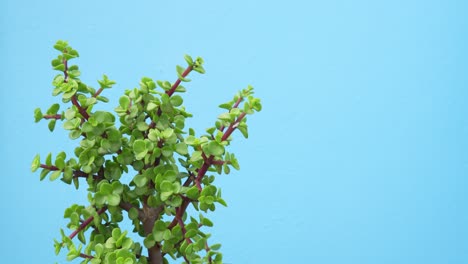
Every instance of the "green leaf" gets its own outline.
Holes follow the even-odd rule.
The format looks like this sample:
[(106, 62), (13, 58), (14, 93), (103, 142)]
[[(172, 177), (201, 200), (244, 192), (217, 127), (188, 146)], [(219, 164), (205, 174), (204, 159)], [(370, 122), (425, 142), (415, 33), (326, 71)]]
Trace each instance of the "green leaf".
[(198, 198), (200, 194), (198, 188), (196, 186), (192, 186), (186, 193), (187, 197), (193, 200), (199, 199)]
[(40, 181), (42, 181), (47, 175), (47, 174), (51, 171), (47, 169), (43, 169), (40, 174)]
[(165, 130), (161, 132), (162, 137), (166, 139), (170, 138), (173, 134), (174, 133), (173, 129), (169, 128), (166, 128)]
[(166, 180), (162, 182), (161, 185), (161, 192), (171, 192), (172, 194), (172, 183), (168, 181), (166, 181)]
[(153, 236), (150, 235), (148, 236), (144, 239), (143, 243), (146, 248), (150, 248), (154, 246), (156, 242), (153, 237)]
[(52, 115), (58, 114), (57, 113), (60, 107), (60, 105), (56, 103), (54, 104), (47, 110), (47, 114)]
[(50, 120), (50, 121), (48, 125), (49, 130), (52, 132), (54, 129), (56, 124), (56, 120), (54, 119)]
[(183, 101), (182, 97), (178, 95), (173, 95), (170, 99), (171, 104), (174, 106), (178, 107), (178, 106), (182, 105)]
[(224, 103), (219, 105), (220, 108), (224, 109), (231, 110), (232, 106), (232, 103), (230, 102), (226, 103)]
[(101, 186), (100, 184), (99, 192), (104, 195), (111, 194), (113, 190), (112, 185), (107, 182), (102, 182)]
[(76, 139), (80, 137), (82, 133), (80, 130), (74, 130), (69, 133), (69, 138), (73, 140), (74, 139)]
[(159, 220), (155, 222), (154, 226), (154, 230), (159, 231), (163, 231), (167, 229), (166, 223), (164, 221), (160, 220)]
[(50, 152), (46, 157), (45, 163), (46, 165), (51, 166), (52, 164), (52, 155)]
[(239, 130), (245, 138), (248, 138), (248, 130), (246, 126), (239, 126), (238, 128)]
[(190, 161), (193, 162), (195, 162), (203, 159), (202, 154), (202, 152), (200, 151), (194, 151), (192, 154), (191, 158), (190, 156)]
[(195, 145), (197, 143), (197, 139), (194, 135), (190, 135), (186, 137), (184, 141), (187, 145)]
[(127, 110), (130, 104), (130, 98), (127, 96), (121, 96), (119, 100), (119, 105), (123, 108), (121, 109)]
[(231, 166), (237, 170), (240, 170), (240, 167), (238, 161), (235, 157), (234, 154), (231, 154), (230, 156)]
[(53, 171), (52, 174), (51, 174), (49, 179), (51, 180), (49, 181), (53, 181), (60, 177), (60, 176), (62, 172), (63, 171), (56, 170), (58, 171)]
[(110, 101), (109, 100), (107, 97), (102, 96), (98, 96), (96, 99), (98, 100), (106, 103)]
[(185, 142), (180, 142), (175, 145), (175, 150), (178, 154), (183, 155), (187, 155), (188, 153), (188, 148), (187, 144), (183, 143)]
[(177, 178), (178, 176), (176, 171), (172, 170), (167, 170), (164, 174), (163, 178), (168, 181), (170, 182), (174, 182)]
[(172, 86), (170, 82), (166, 81), (162, 82), (164, 81), (157, 81), (157, 83), (162, 89), (166, 91), (171, 89)]
[(188, 55), (185, 55), (184, 58), (188, 65), (192, 66), (194, 62), (193, 61), (192, 57)]
[(134, 177), (133, 181), (136, 185), (138, 187), (142, 187), (146, 185), (148, 181), (147, 177), (145, 175), (139, 174)]
[(76, 115), (76, 112), (74, 108), (70, 108), (66, 110), (65, 113), (65, 119), (69, 120), (73, 119)]
[(140, 131), (145, 131), (149, 128), (148, 124), (147, 124), (144, 122), (138, 122), (137, 125), (137, 129)]
[(219, 115), (218, 118), (219, 119), (223, 121), (225, 121), (229, 122), (233, 121), (233, 119), (229, 113), (223, 113)]
[(112, 206), (116, 206), (119, 205), (120, 201), (120, 196), (117, 194), (112, 193), (107, 196), (108, 204)]
[(164, 146), (162, 149), (162, 155), (167, 158), (172, 156), (173, 155), (173, 151), (170, 146)]
[(201, 221), (201, 224), (205, 226), (212, 227), (213, 225), (212, 221), (207, 218), (203, 218)]
[(211, 155), (215, 156), (219, 156), (223, 154), (224, 152), (224, 146), (215, 141), (210, 141), (210, 142), (202, 146), (203, 151), (207, 156)]
[(198, 67), (194, 67), (193, 70), (198, 72), (202, 74), (206, 73), (205, 72), (205, 69), (201, 66), (196, 66)]
[(76, 128), (80, 125), (81, 121), (79, 118), (74, 118), (72, 119), (67, 121), (63, 123), (63, 128), (67, 130), (72, 130)]
[(65, 162), (63, 158), (57, 158), (55, 162), (55, 166), (61, 170), (63, 170), (65, 167)]
[(195, 229), (191, 229), (187, 231), (185, 235), (186, 238), (193, 238), (198, 232), (199, 231)]
[(185, 69), (185, 68), (179, 65), (177, 65), (176, 68), (177, 73), (181, 75), (182, 75)]
[(132, 221), (133, 220), (137, 219), (139, 214), (137, 209), (134, 207), (132, 207), (128, 212), (129, 217)]
[(200, 202), (205, 203), (209, 205), (214, 203), (215, 202), (215, 198), (212, 196), (201, 196), (199, 199)]
[(221, 248), (221, 244), (217, 243), (219, 244), (214, 244), (210, 246), (210, 249), (216, 251), (220, 249)]
[(40, 121), (43, 117), (43, 115), (40, 108), (36, 108), (34, 111), (34, 115), (35, 121), (36, 123)]
[(38, 153), (34, 158), (32, 163), (31, 166), (31, 171), (34, 172), (39, 168), (40, 168), (40, 156)]
[(136, 159), (139, 160), (143, 159), (146, 155), (148, 151), (146, 148), (146, 144), (144, 140), (136, 140), (133, 145), (133, 150), (136, 155)]
[(153, 103), (154, 102), (149, 102), (147, 106), (147, 110), (148, 112), (153, 110), (157, 108), (157, 104)]
[(225, 199), (220, 198), (217, 198), (216, 201), (222, 205), (226, 207), (227, 207), (227, 203), (223, 200)]
[(65, 71), (65, 66), (62, 62), (61, 64), (56, 65), (58, 66), (53, 67), (54, 70), (63, 71), (61, 72)]

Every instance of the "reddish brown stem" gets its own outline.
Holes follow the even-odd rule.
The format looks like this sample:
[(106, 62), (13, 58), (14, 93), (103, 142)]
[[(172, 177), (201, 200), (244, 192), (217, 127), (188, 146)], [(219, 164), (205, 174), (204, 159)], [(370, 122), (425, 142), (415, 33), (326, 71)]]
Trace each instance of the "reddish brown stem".
[(243, 97), (241, 95), (233, 106), (232, 108), (238, 108), (239, 104), (243, 101)]
[(235, 122), (231, 123), (227, 130), (224, 134), (221, 140), (224, 141), (228, 138), (237, 127), (240, 123), (242, 119), (246, 116), (246, 113), (244, 112), (242, 113), (241, 113)]
[(81, 253), (80, 252), (80, 257), (85, 258), (92, 259), (95, 257), (92, 256)]
[[(77, 170), (73, 171), (73, 177), (77, 177), (86, 178), (89, 176), (88, 174), (80, 170)], [(51, 171), (56, 171), (61, 170), (57, 167), (52, 165), (41, 164), (40, 167), (40, 168), (47, 169)], [(95, 176), (96, 179), (98, 179), (101, 177), (99, 176)]]
[(62, 119), (62, 115), (58, 114), (54, 114), (56, 115), (44, 115), (43, 118), (46, 119), (55, 119), (57, 120)]
[(72, 104), (76, 106), (79, 112), (85, 120), (87, 120), (89, 119), (89, 115), (83, 107), (82, 108), (77, 99), (77, 98), (76, 94), (71, 97)]
[(59, 170), (59, 168), (55, 166), (42, 164), (41, 163), (40, 168), (47, 169), (51, 171), (55, 171)]
[(182, 214), (178, 211), (181, 211), (176, 209), (176, 216), (175, 216), (178, 223), (181, 228), (182, 233), (186, 240), (187, 244), (191, 244), (192, 242), (190, 238), (185, 237), (186, 235), (186, 230), (185, 225), (182, 219), (183, 212)]
[(95, 98), (99, 96), (104, 89), (102, 86), (99, 90), (98, 88), (98, 91), (92, 96)]
[[(77, 230), (76, 230), (71, 234), (69, 236), (70, 239), (73, 239), (77, 234), (83, 230), (94, 220), (94, 216), (91, 216), (83, 222), (78, 228)], [(105, 206), (97, 211), (98, 215), (99, 215), (105, 212), (107, 209)]]
[[(209, 248), (211, 247), (209, 247), (207, 242), (205, 242), (205, 249), (207, 253), (208, 254), (211, 249)], [(212, 259), (213, 258), (209, 257), (209, 263), (212, 263)]]
[[(243, 101), (243, 97), (241, 95), (232, 107), (233, 108), (238, 108), (239, 104)], [(225, 128), (223, 125), (220, 129), (221, 132), (223, 132)]]
[[(202, 180), (209, 168), (213, 163), (214, 156), (210, 155), (204, 162), (202, 166), (198, 171), (198, 172), (197, 176), (195, 180), (195, 184), (201, 193), (202, 188), (201, 186), (201, 182)], [(246, 113), (241, 113), (235, 122), (231, 123), (227, 130), (224, 134), (221, 140), (224, 141), (229, 137), (242, 120), (245, 117)], [(183, 201), (181, 206), (177, 208), (178, 212), (180, 216), (181, 217), (186, 210), (190, 202), (188, 199)], [(171, 229), (178, 223), (177, 216), (178, 218), (177, 213), (176, 216), (167, 228)], [(189, 180), (186, 181), (189, 182)]]
[(68, 81), (68, 61), (65, 59), (63, 59), (64, 68), (65, 68), (63, 72), (64, 74), (64, 82), (67, 83)]
[[(180, 84), (181, 83), (181, 79), (179, 77), (176, 82), (173, 85), (170, 90), (166, 91), (166, 95), (167, 93), (169, 96), (173, 96), (172, 95)], [(184, 78), (193, 70), (193, 66), (189, 65), (182, 74), (182, 78), (183, 76)]]
[(213, 163), (211, 164), (216, 165), (223, 165), (227, 162), (220, 160), (215, 160), (211, 162)]

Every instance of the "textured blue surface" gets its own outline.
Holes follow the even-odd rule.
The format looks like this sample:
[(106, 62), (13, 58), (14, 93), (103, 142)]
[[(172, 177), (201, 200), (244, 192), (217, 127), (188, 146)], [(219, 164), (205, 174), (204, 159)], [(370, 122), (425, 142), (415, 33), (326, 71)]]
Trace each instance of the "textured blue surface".
[(468, 114), (467, 107), (468, 25), (466, 1), (207, 1), (40, 1), (8, 0), (0, 2), (1, 125), (2, 151), (1, 236), (1, 263), (65, 263), (65, 256), (54, 256), (52, 239), (59, 237), (59, 228), (64, 228), (63, 210), (74, 202), (86, 204), (86, 193), (60, 183), (39, 182), (39, 176), (30, 173), (29, 168), (33, 155), (74, 149), (64, 132), (49, 134), (45, 123), (33, 124), (33, 108), (49, 106), (55, 100), (50, 96), (53, 73), (49, 62), (56, 54), (51, 47), (56, 40), (65, 39), (80, 52), (79, 64), (86, 82), (93, 83), (104, 73), (119, 83), (114, 89), (105, 91), (112, 100), (106, 109), (112, 109), (125, 89), (135, 87), (142, 76), (174, 81), (176, 64), (183, 64), (183, 54), (202, 56), (206, 62), (207, 75), (193, 75), (185, 100), (189, 111), (195, 115), (188, 125), (200, 130), (210, 126), (220, 111), (215, 106), (229, 99), (239, 89), (251, 83), (264, 104), (263, 112), (250, 118), (250, 138), (246, 141), (237, 133), (231, 149), (239, 158), (242, 171), (217, 178), (230, 207), (217, 210), (211, 217), (215, 224), (212, 242), (222, 242), (225, 261), (229, 263), (319, 263), (324, 264), (365, 263), (468, 263)]

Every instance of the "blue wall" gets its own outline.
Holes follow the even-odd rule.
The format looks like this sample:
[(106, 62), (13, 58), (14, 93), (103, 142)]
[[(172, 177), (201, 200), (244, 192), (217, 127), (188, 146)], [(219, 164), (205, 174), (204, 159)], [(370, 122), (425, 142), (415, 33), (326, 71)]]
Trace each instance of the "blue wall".
[(86, 190), (77, 191), (59, 182), (39, 182), (39, 176), (29, 172), (30, 163), (36, 152), (44, 156), (49, 152), (71, 151), (74, 146), (63, 132), (49, 134), (46, 123), (33, 124), (33, 108), (49, 106), (55, 99), (51, 97), (51, 79), (55, 74), (50, 68), (50, 60), (57, 54), (51, 47), (56, 40), (65, 39), (80, 52), (79, 64), (84, 82), (93, 83), (104, 73), (118, 82), (114, 89), (105, 91), (112, 100), (106, 109), (113, 109), (120, 94), (126, 89), (135, 87), (142, 76), (174, 81), (176, 64), (183, 64), (183, 54), (202, 56), (206, 62), (207, 75), (193, 76), (185, 102), (195, 117), (188, 124), (199, 130), (210, 126), (221, 111), (216, 105), (229, 99), (238, 90), (251, 83), (264, 104), (263, 112), (250, 118), (250, 139), (244, 140), (238, 133), (232, 148), (241, 162), (241, 171), (217, 179), (230, 206), (210, 214), (215, 224), (212, 241), (223, 242), (224, 261), (235, 264), (248, 263), (370, 263), (468, 263), (468, 179), (468, 114), (467, 107), (468, 25), (466, 1), (365, 1), (246, 1), (54, 1), (5, 0), (0, 3), (1, 129), (3, 165), (1, 199), (2, 263), (65, 263), (65, 255), (55, 257), (52, 239), (59, 237), (59, 228), (65, 228), (62, 211), (72, 203), (86, 204)]

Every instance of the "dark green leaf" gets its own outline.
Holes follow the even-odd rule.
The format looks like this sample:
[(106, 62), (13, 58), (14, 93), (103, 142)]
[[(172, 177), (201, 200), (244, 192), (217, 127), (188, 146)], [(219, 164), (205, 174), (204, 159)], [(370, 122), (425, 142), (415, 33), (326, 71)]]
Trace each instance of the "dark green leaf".
[(137, 219), (139, 214), (137, 209), (133, 207), (128, 211), (129, 218), (132, 220), (133, 220)]
[(34, 111), (34, 115), (35, 121), (36, 123), (40, 121), (43, 117), (43, 115), (40, 108), (36, 108)]
[(51, 171), (47, 169), (43, 169), (40, 174), (40, 180), (42, 181), (47, 175), (47, 174)]
[(246, 126), (239, 126), (238, 128), (239, 130), (245, 138), (248, 138), (248, 130)]
[(198, 188), (195, 186), (194, 186), (192, 187), (188, 190), (186, 194), (188, 198), (189, 198), (193, 200), (199, 199), (198, 198), (200, 194)]
[(183, 101), (182, 97), (178, 95), (173, 95), (170, 99), (171, 104), (174, 106), (178, 107), (178, 106), (182, 105)]
[(210, 249), (216, 251), (220, 249), (221, 248), (221, 244), (214, 244), (210, 246)]
[(54, 119), (53, 119), (49, 121), (48, 127), (51, 132), (54, 130), (56, 124), (56, 120)]
[(208, 218), (204, 218), (201, 220), (201, 224), (203, 224), (205, 226), (212, 227), (213, 225), (212, 220), (211, 222)]

